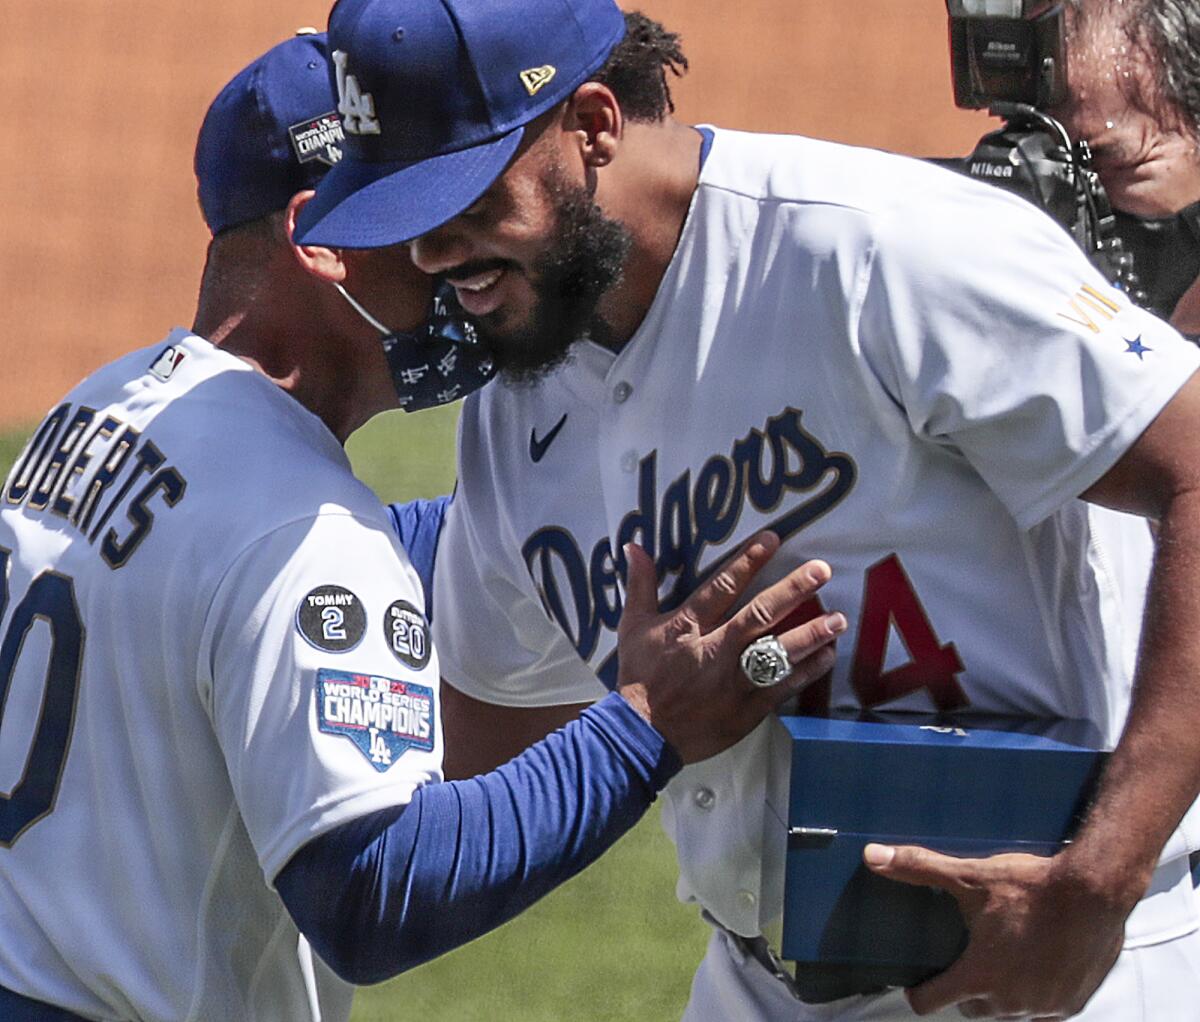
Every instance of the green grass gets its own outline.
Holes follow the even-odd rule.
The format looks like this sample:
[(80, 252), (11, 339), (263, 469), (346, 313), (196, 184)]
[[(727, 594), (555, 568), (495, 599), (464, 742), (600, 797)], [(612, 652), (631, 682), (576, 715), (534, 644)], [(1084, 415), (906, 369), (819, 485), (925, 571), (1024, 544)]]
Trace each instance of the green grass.
[(9, 468), (21, 452), (30, 430), (10, 430), (8, 431), (0, 431), (0, 477), (6, 476)]
[[(351, 1022), (582, 1022), (668, 1022), (679, 1017), (686, 999), (692, 971), (702, 954), (707, 934), (695, 908), (681, 905), (672, 897), (675, 874), (673, 850), (661, 830), (657, 806), (600, 861), (501, 929), (390, 982), (359, 991)], [(454, 481), (454, 429), (458, 406), (412, 415), (398, 412), (378, 417), (351, 438), (348, 449), (357, 473), (386, 501), (449, 493)], [(0, 431), (0, 476), (21, 450), (27, 430)]]
[(707, 933), (694, 910), (673, 900), (674, 857), (654, 810), (598, 862), (518, 918), (473, 943), (387, 983), (358, 992), (352, 1022), (391, 1022), (402, 1019), (421, 1019), (431, 1022), (669, 1022), (679, 1017), (687, 997), (691, 973), (702, 954)]
[(357, 475), (385, 501), (405, 500), (420, 497), (432, 497), (452, 491), (455, 475), (454, 433), (460, 405), (455, 404), (414, 414), (397, 411), (376, 416), (350, 438), (347, 449)]

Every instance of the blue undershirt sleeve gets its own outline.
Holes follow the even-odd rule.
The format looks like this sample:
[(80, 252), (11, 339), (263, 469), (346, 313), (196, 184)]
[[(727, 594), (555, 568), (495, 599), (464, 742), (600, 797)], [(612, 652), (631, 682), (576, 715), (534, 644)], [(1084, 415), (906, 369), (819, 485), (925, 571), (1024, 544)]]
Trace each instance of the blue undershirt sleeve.
[(387, 510), (391, 523), (421, 580), (425, 597), (426, 619), (432, 621), (432, 590), (438, 540), (452, 496), (445, 495), (432, 499), (416, 499), (403, 504), (395, 503), (388, 505)]
[(315, 950), (343, 978), (355, 984), (376, 983), (431, 959), (500, 925), (591, 863), (638, 820), (682, 764), (671, 746), (615, 692), (583, 712), (580, 717), (496, 770), (469, 780), (428, 785), (418, 790), (411, 802), (340, 826), (306, 844), (277, 876), (275, 885), (292, 916)]

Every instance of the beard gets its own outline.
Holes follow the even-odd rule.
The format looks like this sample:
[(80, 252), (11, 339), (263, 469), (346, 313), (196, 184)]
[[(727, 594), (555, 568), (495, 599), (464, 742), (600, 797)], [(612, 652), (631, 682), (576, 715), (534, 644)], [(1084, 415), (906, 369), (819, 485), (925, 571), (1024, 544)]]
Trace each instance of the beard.
[(566, 363), (576, 341), (588, 339), (604, 344), (610, 330), (597, 311), (601, 297), (622, 280), (624, 263), (632, 244), (628, 229), (620, 222), (606, 217), (585, 188), (568, 181), (560, 169), (552, 166), (542, 178), (542, 186), (554, 205), (555, 224), (545, 252), (533, 264), (531, 278), (536, 303), (527, 324), (501, 332), (488, 323), (488, 317), (473, 318), (458, 307), (457, 312), (473, 324), (482, 342), (489, 348), (501, 381), (520, 387), (532, 386)]

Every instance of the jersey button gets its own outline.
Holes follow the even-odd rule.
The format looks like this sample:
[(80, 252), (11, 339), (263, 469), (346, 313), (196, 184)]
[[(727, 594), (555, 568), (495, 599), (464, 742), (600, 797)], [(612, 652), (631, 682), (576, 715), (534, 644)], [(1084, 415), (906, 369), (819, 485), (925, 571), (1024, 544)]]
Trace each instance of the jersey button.
[(700, 809), (706, 811), (712, 809), (716, 801), (716, 796), (712, 789), (705, 787), (701, 787), (695, 790), (693, 797), (695, 805)]
[(622, 381), (613, 388), (613, 399), (615, 403), (622, 404), (631, 396), (633, 388), (631, 384), (625, 381)]
[(622, 471), (626, 473), (632, 473), (636, 471), (638, 464), (638, 456), (636, 451), (631, 450), (624, 453), (620, 460), (620, 466)]
[(746, 889), (742, 889), (737, 892), (737, 900), (741, 907), (748, 910), (753, 910), (757, 905), (757, 896), (752, 892)]

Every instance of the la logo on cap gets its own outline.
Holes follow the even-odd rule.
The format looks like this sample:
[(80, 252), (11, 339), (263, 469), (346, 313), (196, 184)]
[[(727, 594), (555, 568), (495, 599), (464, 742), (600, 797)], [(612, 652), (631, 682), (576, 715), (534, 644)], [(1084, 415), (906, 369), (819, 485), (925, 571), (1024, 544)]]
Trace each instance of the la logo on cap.
[(544, 65), (539, 67), (525, 70), (520, 73), (520, 78), (530, 96), (534, 96), (543, 87), (553, 79), (556, 73), (556, 67), (549, 65)]
[(338, 111), (342, 116), (342, 126), (346, 132), (356, 135), (377, 135), (381, 133), (380, 121), (376, 118), (374, 100), (372, 94), (362, 92), (355, 75), (347, 73), (348, 54), (341, 50), (336, 50), (331, 54), (335, 67), (338, 96)]

